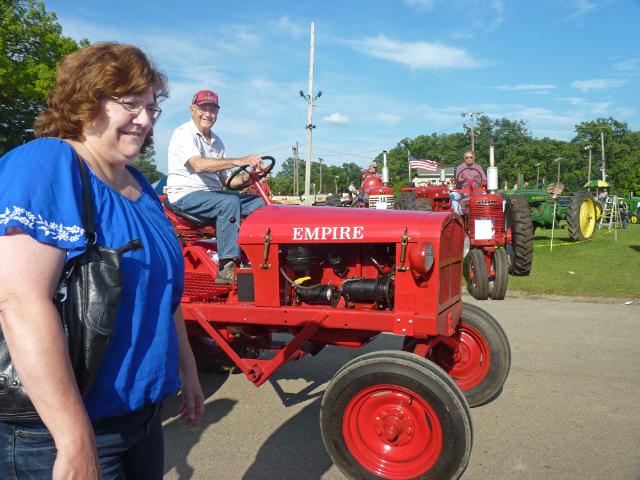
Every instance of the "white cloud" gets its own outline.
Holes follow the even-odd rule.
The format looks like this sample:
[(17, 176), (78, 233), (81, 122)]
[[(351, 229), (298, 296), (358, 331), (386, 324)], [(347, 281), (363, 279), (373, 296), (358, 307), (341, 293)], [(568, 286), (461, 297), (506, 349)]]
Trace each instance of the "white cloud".
[(627, 73), (640, 71), (640, 56), (630, 58), (615, 64), (614, 67), (618, 71)]
[(382, 124), (389, 125), (397, 125), (402, 119), (402, 117), (398, 115), (386, 113), (379, 113), (373, 116), (375, 120)]
[(376, 37), (368, 37), (350, 42), (351, 46), (358, 51), (367, 55), (403, 64), (414, 70), (466, 69), (479, 67), (483, 63), (475, 59), (462, 49), (431, 42), (404, 42), (393, 40), (381, 34)]
[(344, 115), (340, 113), (336, 112), (337, 113), (332, 113), (331, 115), (324, 117), (322, 121), (326, 123), (337, 125), (345, 125), (349, 123), (349, 118)]
[(577, 80), (572, 82), (571, 86), (586, 92), (593, 90), (599, 90), (619, 87), (627, 83), (625, 80), (611, 79), (590, 79), (588, 80)]
[(284, 17), (279, 18), (277, 22), (273, 22), (272, 25), (278, 30), (288, 33), (294, 37), (298, 37), (306, 31), (302, 27), (295, 23), (287, 16), (282, 16)]
[(583, 16), (600, 7), (603, 2), (599, 1), (585, 0), (570, 0), (567, 5), (572, 9), (572, 13), (569, 16), (569, 18)]
[(414, 7), (417, 11), (421, 12), (426, 11), (433, 9), (437, 0), (405, 0), (404, 4), (410, 7)]
[(513, 91), (546, 91), (557, 88), (554, 84), (520, 84), (516, 85), (503, 85), (495, 87), (500, 90)]

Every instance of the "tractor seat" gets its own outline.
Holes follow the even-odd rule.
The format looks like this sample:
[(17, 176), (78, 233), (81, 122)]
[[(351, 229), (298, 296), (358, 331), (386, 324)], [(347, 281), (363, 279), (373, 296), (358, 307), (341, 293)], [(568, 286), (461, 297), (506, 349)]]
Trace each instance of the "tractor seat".
[(169, 202), (168, 198), (163, 201), (163, 205), (170, 211), (176, 215), (190, 221), (199, 227), (214, 226), (215, 228), (216, 218), (212, 219), (180, 210), (176, 206)]

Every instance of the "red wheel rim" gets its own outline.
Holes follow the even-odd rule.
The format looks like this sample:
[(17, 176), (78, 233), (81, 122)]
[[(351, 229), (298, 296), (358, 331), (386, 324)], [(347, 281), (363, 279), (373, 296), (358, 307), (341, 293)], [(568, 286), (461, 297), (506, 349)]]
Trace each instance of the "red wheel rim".
[(486, 377), (490, 369), (490, 348), (485, 338), (479, 331), (462, 321), (459, 327), (459, 340), (453, 349), (444, 343), (440, 343), (433, 348), (430, 358), (440, 366), (445, 369), (463, 391), (469, 390), (479, 385)]
[(443, 434), (441, 424), (435, 411), (423, 398), (408, 389), (395, 385), (376, 385), (360, 391), (346, 406), (342, 423), (343, 436), (348, 449), (361, 466), (374, 474), (393, 480), (400, 480), (414, 478), (430, 470), (440, 456), (443, 443)]

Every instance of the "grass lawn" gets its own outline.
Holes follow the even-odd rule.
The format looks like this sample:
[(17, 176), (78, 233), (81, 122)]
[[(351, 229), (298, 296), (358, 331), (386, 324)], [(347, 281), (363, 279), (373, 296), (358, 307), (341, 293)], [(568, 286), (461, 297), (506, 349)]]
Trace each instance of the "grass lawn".
[(552, 294), (572, 296), (605, 297), (616, 297), (632, 299), (640, 299), (640, 225), (628, 225), (627, 229), (609, 230), (604, 227), (596, 233), (591, 241), (576, 243), (569, 242), (567, 229), (555, 229), (553, 248), (550, 252), (551, 229), (537, 229), (534, 238), (534, 252), (532, 272), (529, 277), (509, 277), (508, 291), (517, 291), (541, 294)]

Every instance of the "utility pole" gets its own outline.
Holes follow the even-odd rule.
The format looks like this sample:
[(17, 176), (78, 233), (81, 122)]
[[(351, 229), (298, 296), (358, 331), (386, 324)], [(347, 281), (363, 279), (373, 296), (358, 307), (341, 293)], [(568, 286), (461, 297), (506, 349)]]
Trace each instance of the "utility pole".
[(322, 166), (323, 158), (320, 157), (318, 158), (319, 162), (319, 189), (318, 193), (321, 194), (323, 193), (322, 172)]
[(560, 183), (560, 165), (562, 158), (563, 157), (559, 157), (555, 159), (555, 163), (556, 161), (558, 165), (557, 178), (556, 186), (558, 186)]
[(293, 194), (298, 197), (299, 194), (299, 158), (298, 153), (299, 149), (298, 142), (296, 142), (296, 145), (292, 147), (293, 157)]
[(461, 112), (461, 116), (464, 117), (467, 115), (471, 116), (470, 117), (470, 127), (471, 147), (471, 151), (475, 153), (475, 136), (474, 117), (483, 113), (484, 112)]
[(588, 151), (589, 160), (588, 161), (588, 178), (587, 182), (590, 182), (591, 171), (592, 159), (592, 150), (593, 146), (592, 145), (588, 145), (583, 148)]
[(601, 158), (602, 164), (601, 168), (602, 174), (602, 179), (605, 183), (606, 181), (606, 164), (605, 160), (604, 141), (604, 134), (602, 129), (600, 129), (601, 143)]
[(334, 174), (334, 181), (335, 193), (337, 196), (338, 192), (338, 188), (337, 183), (338, 176), (335, 176)]
[(312, 110), (314, 106), (314, 101), (321, 96), (322, 92), (318, 92), (317, 96), (314, 96), (313, 91), (314, 61), (314, 49), (315, 27), (315, 23), (311, 21), (310, 38), (310, 57), (309, 72), (308, 93), (305, 95), (301, 89), (300, 96), (307, 101), (307, 123), (305, 128), (307, 129), (307, 152), (305, 168), (305, 196), (309, 198), (311, 186), (311, 169), (312, 147), (312, 131), (315, 127), (312, 122)]
[(539, 179), (540, 163), (536, 163), (535, 165), (537, 169), (536, 182), (536, 189), (540, 188), (539, 187)]

